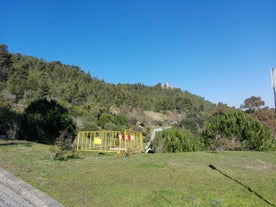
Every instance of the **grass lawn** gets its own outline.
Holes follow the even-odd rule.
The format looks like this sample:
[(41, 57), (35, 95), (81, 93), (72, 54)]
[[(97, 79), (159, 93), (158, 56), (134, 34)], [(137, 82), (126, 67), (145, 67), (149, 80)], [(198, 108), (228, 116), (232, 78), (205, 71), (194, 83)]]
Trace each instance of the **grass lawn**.
[(22, 141), (9, 142), (0, 140), (0, 166), (49, 195), (66, 206), (76, 206), (80, 207), (93, 206), (106, 207), (119, 206), (139, 206), (164, 207), (173, 206), (177, 207), (186, 206), (206, 206), (210, 207), (229, 206), (233, 207), (244, 206), (249, 207), (276, 206), (276, 152), (234, 152), (214, 153), (206, 152), (163, 154), (138, 154), (126, 157), (116, 158), (114, 154), (110, 155), (102, 155), (94, 153), (84, 153), (80, 156), (83, 158), (65, 161), (53, 161), (49, 146)]

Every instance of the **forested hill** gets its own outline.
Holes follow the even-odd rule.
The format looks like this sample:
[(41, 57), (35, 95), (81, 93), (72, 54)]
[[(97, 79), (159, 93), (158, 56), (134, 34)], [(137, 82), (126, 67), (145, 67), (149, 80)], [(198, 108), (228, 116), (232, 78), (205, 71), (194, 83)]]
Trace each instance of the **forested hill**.
[(164, 88), (160, 83), (153, 86), (146, 86), (140, 83), (134, 84), (111, 84), (90, 75), (90, 73), (86, 73), (77, 66), (63, 64), (59, 61), (50, 62), (29, 56), (22, 55), (18, 53), (14, 54), (9, 53), (6, 45), (0, 45), (0, 94), (3, 101), (17, 107), (17, 111), (25, 107), (33, 101), (43, 98), (52, 99), (57, 101), (70, 110), (74, 116), (87, 116), (98, 111), (108, 111), (112, 106), (114, 110), (130, 110), (137, 108), (144, 110), (157, 112), (174, 111), (178, 113), (187, 113), (192, 114), (213, 112), (216, 106), (210, 102), (201, 97), (176, 88)]

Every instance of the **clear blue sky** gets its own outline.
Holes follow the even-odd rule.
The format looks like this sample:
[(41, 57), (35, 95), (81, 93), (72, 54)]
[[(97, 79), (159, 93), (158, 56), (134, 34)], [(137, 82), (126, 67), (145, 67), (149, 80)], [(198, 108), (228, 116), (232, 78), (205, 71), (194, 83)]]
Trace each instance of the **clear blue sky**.
[(85, 72), (90, 71), (91, 75), (110, 83), (140, 83), (150, 86), (160, 83), (168, 83), (191, 93), (201, 96), (214, 103), (222, 102), (232, 106), (239, 107), (245, 99), (251, 96), (260, 96), (268, 106), (274, 107), (274, 100), (270, 74), (271, 68), (276, 66), (276, 0), (111, 0), (100, 0), (96, 1), (80, 0), (0, 0), (1, 9), (0, 18), (0, 42), (8, 45), (9, 51), (13, 53), (17, 52), (51, 61), (59, 60), (65, 64), (80, 66)]

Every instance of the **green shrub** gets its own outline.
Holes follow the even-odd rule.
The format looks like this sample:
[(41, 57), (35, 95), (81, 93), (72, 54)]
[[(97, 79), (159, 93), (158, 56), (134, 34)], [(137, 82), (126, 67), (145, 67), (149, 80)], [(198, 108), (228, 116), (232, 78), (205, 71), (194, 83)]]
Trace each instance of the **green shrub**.
[(117, 125), (113, 124), (115, 123), (109, 122), (105, 124), (103, 128), (105, 130), (110, 130), (114, 131), (118, 130), (118, 129)]
[(72, 144), (73, 139), (72, 135), (65, 130), (56, 140), (55, 144), (51, 149), (52, 152), (54, 153), (53, 158), (56, 160), (66, 160), (70, 158), (79, 158), (79, 155), (75, 148)]
[(171, 128), (173, 129), (168, 129), (157, 133), (155, 138), (153, 142), (152, 143), (151, 148), (156, 152), (187, 152), (203, 150), (204, 146), (203, 142), (199, 139), (194, 137), (190, 132), (184, 131), (180, 131), (182, 130), (175, 128)]
[(202, 134), (206, 145), (212, 148), (220, 148), (224, 146), (226, 150), (227, 149), (232, 149), (230, 145), (234, 145), (236, 147), (233, 149), (246, 150), (255, 150), (260, 151), (268, 148), (267, 142), (271, 137), (271, 132), (268, 126), (264, 125), (257, 119), (250, 116), (244, 112), (239, 110), (229, 110), (219, 113), (215, 113), (207, 125), (206, 129)]

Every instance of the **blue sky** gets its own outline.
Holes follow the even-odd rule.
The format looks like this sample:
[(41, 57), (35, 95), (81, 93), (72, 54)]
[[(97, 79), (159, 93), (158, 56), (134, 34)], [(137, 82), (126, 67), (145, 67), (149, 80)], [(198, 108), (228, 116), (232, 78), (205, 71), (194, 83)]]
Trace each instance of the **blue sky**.
[(267, 106), (274, 107), (274, 100), (270, 74), (271, 68), (276, 66), (276, 0), (101, 0), (95, 1), (81, 0), (0, 0), (1, 5), (0, 22), (1, 27), (0, 42), (8, 45), (9, 52), (25, 54), (50, 61), (60, 60), (64, 64), (80, 66), (85, 72), (90, 71), (91, 75), (110, 83), (140, 83), (150, 86), (160, 83), (168, 83), (191, 93), (201, 96), (214, 103), (222, 102), (232, 106), (239, 107), (245, 99), (251, 96), (261, 96)]

